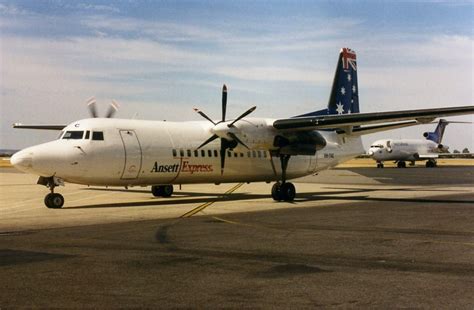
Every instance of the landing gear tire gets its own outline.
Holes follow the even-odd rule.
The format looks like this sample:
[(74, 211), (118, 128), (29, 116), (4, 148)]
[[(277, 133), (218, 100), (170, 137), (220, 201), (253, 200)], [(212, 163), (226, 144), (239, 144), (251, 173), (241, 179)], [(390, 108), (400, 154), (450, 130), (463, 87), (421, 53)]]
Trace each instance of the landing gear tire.
[(152, 186), (151, 189), (152, 194), (156, 197), (170, 197), (173, 193), (174, 189), (172, 185), (160, 185), (158, 186)]
[(172, 196), (174, 190), (173, 185), (164, 185), (166, 186), (162, 186), (162, 196), (164, 197), (168, 197)]
[(295, 186), (291, 183), (283, 183), (280, 188), (280, 195), (283, 201), (293, 201), (296, 195), (296, 193)]
[(377, 168), (384, 168), (384, 164), (382, 163), (377, 163)]
[(272, 187), (271, 193), (272, 197), (275, 201), (280, 201), (281, 199), (281, 184), (279, 183), (275, 183)]
[(400, 161), (398, 162), (397, 163), (397, 167), (400, 168), (406, 168), (406, 162), (404, 161)]
[(429, 168), (433, 168), (437, 166), (437, 165), (436, 161), (428, 160), (426, 163), (426, 167)]
[(57, 209), (62, 208), (62, 207), (64, 204), (64, 198), (61, 194), (55, 193), (49, 193), (49, 194), (45, 196), (44, 202), (47, 208)]
[(272, 198), (276, 201), (292, 201), (294, 200), (296, 195), (296, 191), (295, 186), (291, 183), (285, 183), (281, 184), (279, 183), (275, 183), (272, 188), (271, 195), (272, 193)]

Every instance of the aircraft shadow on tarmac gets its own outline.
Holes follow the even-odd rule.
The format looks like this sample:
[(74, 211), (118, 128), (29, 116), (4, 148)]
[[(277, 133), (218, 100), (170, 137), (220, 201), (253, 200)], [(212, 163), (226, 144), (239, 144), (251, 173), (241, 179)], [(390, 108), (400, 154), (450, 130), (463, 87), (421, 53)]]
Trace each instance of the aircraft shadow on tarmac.
[(416, 167), (400, 168), (395, 167), (382, 169), (362, 167), (354, 168), (337, 168), (331, 171), (333, 173), (338, 175), (336, 182), (344, 183), (340, 181), (348, 178), (343, 175), (344, 171), (348, 171), (357, 175), (349, 176), (356, 179), (358, 175), (375, 180), (379, 183), (383, 184), (402, 185), (437, 185), (448, 184), (467, 185), (465, 184), (474, 185), (474, 166), (439, 166), (435, 168)]
[[(171, 198), (152, 198), (147, 201), (108, 203), (68, 207), (63, 209), (83, 209), (104, 208), (158, 206), (181, 205), (211, 203), (230, 201), (240, 201), (260, 199), (271, 199), (268, 194), (237, 193), (227, 194), (219, 194), (192, 192), (178, 192)], [(367, 195), (360, 195), (340, 196), (347, 194), (357, 194), (374, 192), (378, 189), (342, 189), (344, 190), (331, 191), (305, 192), (299, 193), (296, 199), (289, 204), (297, 204), (301, 202), (328, 200), (329, 201), (343, 201), (362, 202), (367, 201), (390, 202), (428, 203), (443, 203), (447, 204), (451, 203), (472, 204), (474, 200), (457, 200), (442, 198), (403, 198), (381, 197), (371, 197)], [(85, 190), (117, 191), (116, 189), (102, 189), (88, 188)], [(138, 193), (149, 193), (149, 191), (133, 190)], [(289, 202), (279, 202), (283, 206)], [(133, 191), (119, 189), (118, 191)], [(192, 198), (179, 199), (184, 197), (192, 197)], [(384, 191), (387, 189), (379, 189)], [(434, 191), (439, 192), (439, 190)]]

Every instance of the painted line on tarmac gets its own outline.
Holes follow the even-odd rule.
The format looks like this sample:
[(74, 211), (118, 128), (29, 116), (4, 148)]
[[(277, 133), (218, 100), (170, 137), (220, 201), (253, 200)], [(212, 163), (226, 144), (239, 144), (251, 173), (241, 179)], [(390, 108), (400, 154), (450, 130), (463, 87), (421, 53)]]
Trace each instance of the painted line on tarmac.
[[(190, 217), (203, 210), (209, 206), (215, 203), (217, 201), (209, 201), (211, 202), (207, 202), (191, 210), (180, 216), (180, 218), (185, 218)], [(225, 192), (222, 196), (228, 195), (232, 193), (242, 186), (243, 186), (244, 183), (239, 183), (233, 187)]]

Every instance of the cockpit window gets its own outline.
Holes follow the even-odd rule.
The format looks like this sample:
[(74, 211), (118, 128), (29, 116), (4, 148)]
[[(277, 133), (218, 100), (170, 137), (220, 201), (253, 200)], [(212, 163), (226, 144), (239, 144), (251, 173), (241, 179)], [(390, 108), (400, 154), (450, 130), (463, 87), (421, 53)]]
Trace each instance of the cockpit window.
[(95, 131), (92, 134), (92, 140), (104, 140), (104, 137), (103, 132)]
[(83, 137), (84, 131), (67, 131), (62, 138), (63, 139), (82, 139)]
[(379, 144), (375, 145), (372, 145), (371, 148), (383, 148), (383, 145)]
[(87, 141), (90, 137), (90, 132), (91, 131), (87, 130), (85, 136), (84, 140), (85, 138)]

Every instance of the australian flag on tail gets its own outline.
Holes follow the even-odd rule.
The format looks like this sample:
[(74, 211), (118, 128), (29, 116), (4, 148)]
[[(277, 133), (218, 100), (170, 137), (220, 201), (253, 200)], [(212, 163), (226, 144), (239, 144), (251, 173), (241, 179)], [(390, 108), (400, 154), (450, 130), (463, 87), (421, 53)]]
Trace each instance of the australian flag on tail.
[(359, 113), (359, 100), (358, 91), (359, 93), (357, 78), (357, 67), (356, 52), (348, 48), (342, 48), (340, 52), (331, 92), (327, 108), (325, 109), (297, 116), (300, 117), (337, 114), (344, 114)]

